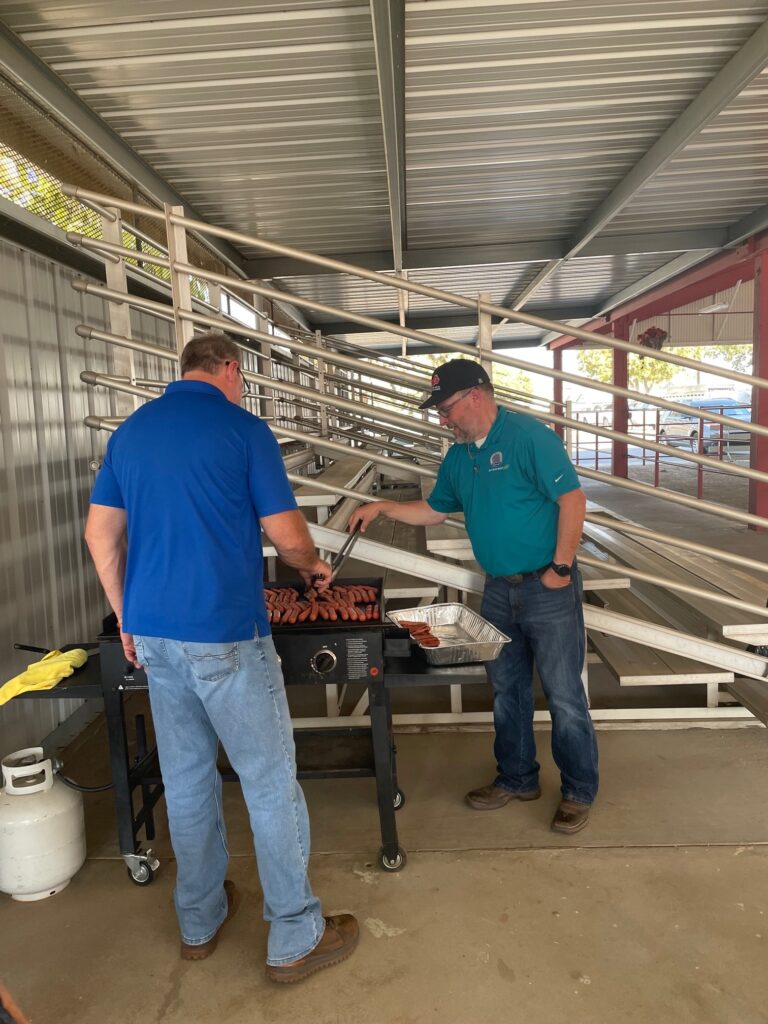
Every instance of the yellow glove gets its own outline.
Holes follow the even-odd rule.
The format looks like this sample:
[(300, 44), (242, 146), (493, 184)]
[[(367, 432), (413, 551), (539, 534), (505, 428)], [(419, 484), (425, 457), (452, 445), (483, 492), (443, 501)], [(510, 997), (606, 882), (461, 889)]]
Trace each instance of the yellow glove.
[(87, 660), (87, 652), (82, 649), (74, 649), (65, 653), (55, 650), (48, 653), (39, 661), (30, 664), (25, 671), (8, 681), (0, 689), (0, 706), (19, 694), (35, 690), (45, 690), (53, 688), (58, 682), (72, 674), (75, 668), (81, 667)]

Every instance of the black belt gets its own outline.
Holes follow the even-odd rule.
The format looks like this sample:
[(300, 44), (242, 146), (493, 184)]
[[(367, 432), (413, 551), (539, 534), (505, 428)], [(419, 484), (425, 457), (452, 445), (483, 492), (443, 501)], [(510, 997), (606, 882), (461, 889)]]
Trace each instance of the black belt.
[(529, 579), (539, 578), (549, 568), (550, 562), (547, 565), (534, 571), (501, 576), (502, 577), (490, 577), (493, 579), (502, 579), (511, 583), (519, 583)]

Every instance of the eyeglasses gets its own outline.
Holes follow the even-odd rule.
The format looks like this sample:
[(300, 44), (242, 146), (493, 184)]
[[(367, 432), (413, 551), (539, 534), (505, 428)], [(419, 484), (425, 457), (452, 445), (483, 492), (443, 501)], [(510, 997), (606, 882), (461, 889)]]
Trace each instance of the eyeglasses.
[(242, 385), (242, 391), (241, 396), (242, 398), (253, 397), (255, 394), (252, 383), (246, 379), (241, 368), (238, 365), (238, 373), (241, 379)]
[(444, 419), (448, 417), (453, 408), (466, 398), (475, 388), (474, 386), (466, 391), (458, 398), (446, 406), (437, 406), (436, 411), (439, 417)]
[[(237, 363), (237, 372), (241, 380), (242, 387), (241, 398), (254, 397), (255, 393), (253, 386), (245, 377), (241, 367)], [(232, 362), (237, 362), (234, 360), (229, 360), (224, 363), (225, 367)]]

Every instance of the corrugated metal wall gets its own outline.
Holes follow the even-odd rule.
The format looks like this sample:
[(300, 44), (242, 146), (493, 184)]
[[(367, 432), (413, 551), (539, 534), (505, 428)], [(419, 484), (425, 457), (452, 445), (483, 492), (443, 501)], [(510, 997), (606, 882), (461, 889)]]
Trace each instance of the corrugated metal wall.
[[(87, 499), (94, 477), (89, 463), (103, 454), (108, 435), (96, 435), (82, 424), (85, 415), (124, 415), (132, 410), (131, 401), (83, 386), (78, 375), (85, 368), (111, 373), (125, 372), (119, 353), (98, 342), (81, 339), (74, 329), (81, 322), (107, 329), (107, 313), (102, 300), (72, 291), (72, 271), (0, 239), (0, 294), (2, 303), (0, 369), (0, 681), (6, 681), (35, 657), (12, 649), (15, 641), (50, 647), (93, 637), (107, 608), (82, 540)], [(13, 701), (0, 708), (0, 754), (40, 741), (79, 706), (79, 701)], [(138, 312), (132, 322), (133, 336), (171, 347), (170, 325)], [(160, 379), (173, 364), (136, 354), (136, 375)]]

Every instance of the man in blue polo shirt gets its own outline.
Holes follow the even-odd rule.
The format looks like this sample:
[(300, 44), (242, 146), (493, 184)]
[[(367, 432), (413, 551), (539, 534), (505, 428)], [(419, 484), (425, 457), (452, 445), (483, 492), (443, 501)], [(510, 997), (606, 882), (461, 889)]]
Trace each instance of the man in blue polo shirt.
[(380, 514), (410, 524), (432, 525), (442, 522), (449, 513), (462, 511), (475, 557), (487, 574), (481, 609), (483, 616), (512, 639), (486, 668), (494, 690), (495, 754), (498, 774), (492, 783), (467, 793), (466, 802), (476, 810), (498, 809), (513, 800), (535, 800), (540, 794), (533, 725), (532, 673), (535, 662), (551, 714), (553, 758), (560, 770), (562, 798), (551, 824), (554, 831), (573, 833), (585, 827), (598, 787), (598, 758), (596, 740), (581, 679), (585, 650), (580, 574), (574, 561), (584, 522), (585, 500), (574, 468), (556, 434), (533, 417), (497, 407), (489, 377), (479, 364), (458, 358), (443, 365), (434, 372), (431, 395), (419, 408), (436, 408), (442, 424), (452, 430), (456, 439), (440, 468), (436, 484), (427, 500), (403, 503), (384, 501), (363, 505), (351, 516), (350, 527), (359, 522), (363, 529)]
[(100, 579), (118, 621), (126, 658), (146, 671), (177, 872), (174, 897), (181, 934), (181, 958), (202, 960), (214, 951), (221, 927), (235, 912), (239, 894), (227, 879), (228, 852), (222, 810), (222, 781), (216, 765), (219, 740), (238, 775), (250, 817), (269, 930), (267, 976), (276, 982), (295, 982), (350, 955), (358, 942), (358, 922), (349, 914), (324, 918), (308, 881), (309, 823), (303, 793), (296, 779), (294, 742), (281, 669), (270, 633), (263, 591), (262, 528), (282, 560), (322, 590), (329, 586), (330, 566), (319, 558), (304, 519), (297, 508), (275, 438), (263, 422), (240, 407), (244, 384), (237, 344), (219, 332), (208, 332), (189, 341), (181, 356), (181, 380), (167, 385), (164, 395), (139, 408), (112, 436), (92, 493), (85, 537)]

